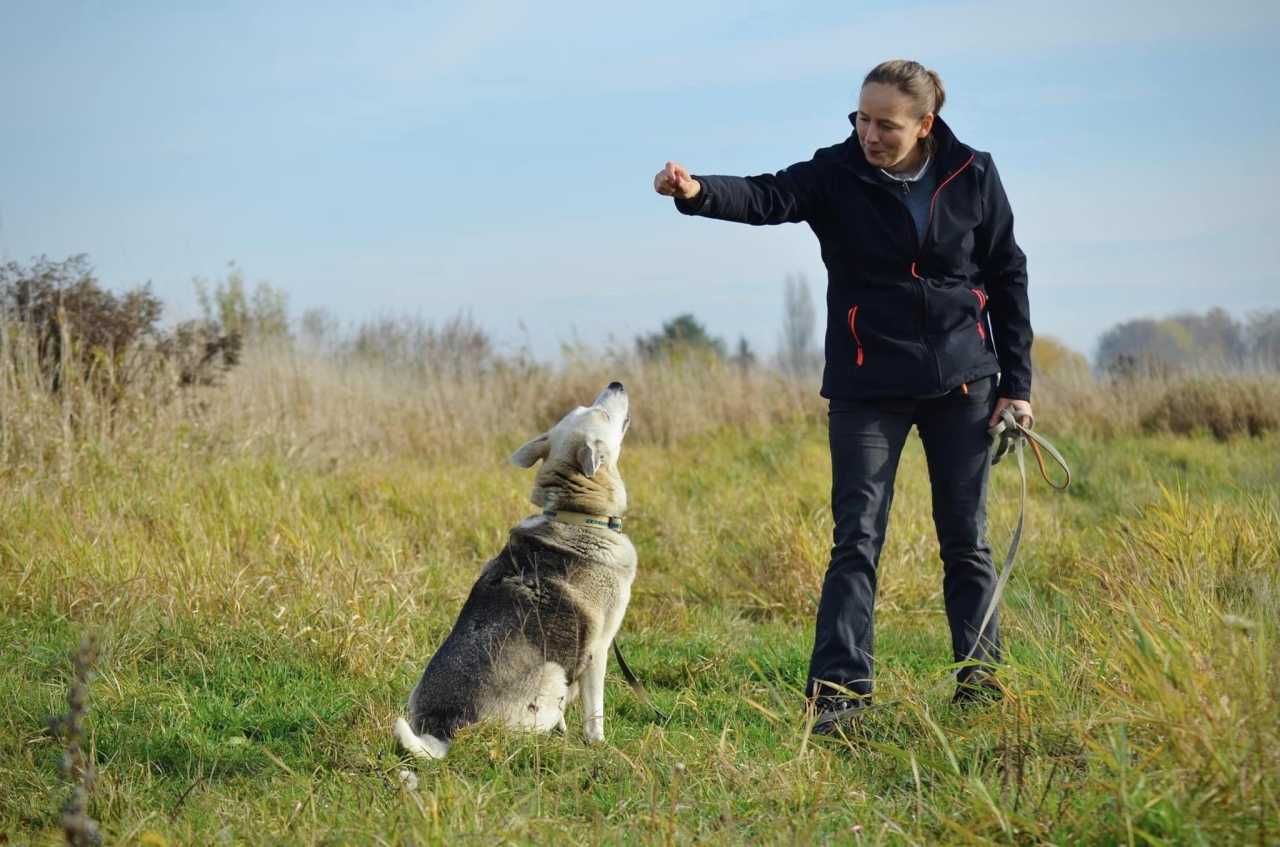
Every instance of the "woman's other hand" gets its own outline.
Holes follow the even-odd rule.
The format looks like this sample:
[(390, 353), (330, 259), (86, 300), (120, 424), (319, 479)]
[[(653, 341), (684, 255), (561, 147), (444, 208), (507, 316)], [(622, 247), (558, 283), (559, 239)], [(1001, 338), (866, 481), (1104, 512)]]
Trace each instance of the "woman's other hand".
[(674, 197), (683, 200), (690, 200), (694, 198), (700, 193), (701, 185), (696, 179), (692, 178), (687, 170), (679, 163), (668, 161), (663, 170), (659, 171), (655, 177), (654, 182), (655, 191), (661, 195)]
[(987, 426), (993, 427), (998, 423), (1005, 408), (1009, 408), (1017, 421), (1027, 428), (1031, 428), (1034, 423), (1034, 417), (1030, 401), (1000, 397), (997, 401), (993, 414)]

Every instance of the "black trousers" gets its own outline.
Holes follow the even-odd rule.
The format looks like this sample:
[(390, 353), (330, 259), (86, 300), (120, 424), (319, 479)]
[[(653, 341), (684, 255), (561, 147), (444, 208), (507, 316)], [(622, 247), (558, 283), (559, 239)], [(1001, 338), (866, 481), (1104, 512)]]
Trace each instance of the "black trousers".
[[(925, 450), (932, 491), (932, 510), (943, 568), (943, 590), (955, 661), (961, 662), (979, 640), (972, 659), (976, 662), (999, 662), (998, 619), (994, 614), (980, 640), (977, 631), (995, 587), (996, 575), (985, 536), (987, 487), (989, 475), (987, 424), (996, 402), (995, 377), (987, 377), (937, 398), (832, 401), (829, 413), (829, 435), (832, 464), (833, 548), (820, 599), (808, 685), (809, 697), (838, 694), (829, 682), (861, 695), (871, 695), (873, 672), (873, 611), (877, 585), (877, 565), (885, 536), (899, 457), (913, 423), (918, 429)], [(961, 681), (972, 670), (961, 668)]]

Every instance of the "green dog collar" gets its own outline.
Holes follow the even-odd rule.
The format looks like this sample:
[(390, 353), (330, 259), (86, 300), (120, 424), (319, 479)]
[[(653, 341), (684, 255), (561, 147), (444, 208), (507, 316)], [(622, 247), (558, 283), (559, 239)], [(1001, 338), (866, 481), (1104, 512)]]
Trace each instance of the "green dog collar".
[(570, 511), (548, 509), (543, 512), (544, 516), (551, 520), (572, 524), (607, 529), (621, 533), (623, 529), (623, 519), (619, 516), (606, 516)]

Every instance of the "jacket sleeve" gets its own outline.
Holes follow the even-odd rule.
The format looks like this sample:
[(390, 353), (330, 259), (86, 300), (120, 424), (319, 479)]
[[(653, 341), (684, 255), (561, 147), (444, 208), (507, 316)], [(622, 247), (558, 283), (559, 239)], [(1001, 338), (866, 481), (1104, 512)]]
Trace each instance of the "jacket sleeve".
[(698, 196), (689, 201), (675, 200), (676, 207), (681, 213), (755, 225), (767, 225), (811, 221), (820, 208), (825, 191), (818, 163), (813, 159), (790, 166), (776, 173), (745, 177), (714, 175), (692, 175), (703, 186)]
[(1031, 350), (1033, 335), (1030, 319), (1026, 257), (1014, 239), (1014, 216), (994, 163), (988, 159), (982, 182), (983, 220), (976, 232), (976, 256), (981, 276), (989, 296), (989, 312), (996, 351), (1001, 370), (1000, 396), (1015, 399), (1030, 400), (1032, 373)]

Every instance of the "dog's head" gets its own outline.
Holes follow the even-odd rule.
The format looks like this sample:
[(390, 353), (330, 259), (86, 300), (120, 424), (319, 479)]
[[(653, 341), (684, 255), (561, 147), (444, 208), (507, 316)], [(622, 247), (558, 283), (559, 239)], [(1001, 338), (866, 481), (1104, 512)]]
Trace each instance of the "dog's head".
[(573, 408), (552, 428), (521, 446), (511, 457), (512, 463), (523, 468), (532, 467), (538, 460), (542, 460), (531, 497), (533, 503), (542, 507), (609, 515), (622, 515), (626, 508), (626, 492), (617, 468), (622, 442), (630, 423), (628, 395), (620, 382), (611, 382), (597, 397), (591, 406)]

